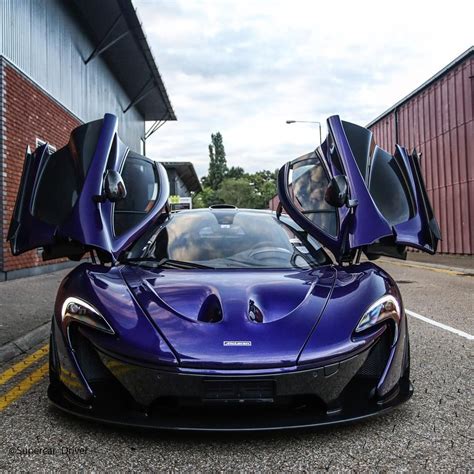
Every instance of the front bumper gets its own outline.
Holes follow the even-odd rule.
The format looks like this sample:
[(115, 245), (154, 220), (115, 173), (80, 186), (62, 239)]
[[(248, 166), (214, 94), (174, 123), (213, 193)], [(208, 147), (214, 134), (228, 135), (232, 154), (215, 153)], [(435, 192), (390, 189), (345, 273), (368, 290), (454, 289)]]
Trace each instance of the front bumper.
[[(108, 423), (146, 428), (184, 430), (224, 431), (272, 430), (321, 427), (359, 421), (385, 413), (409, 399), (413, 392), (409, 377), (408, 361), (401, 367), (399, 379), (393, 390), (381, 397), (377, 392), (376, 387), (387, 366), (389, 355), (388, 334), (382, 335), (365, 351), (337, 363), (310, 369), (257, 373), (214, 373), (167, 370), (143, 366), (120, 358), (92, 345), (80, 329), (71, 340), (75, 349), (72, 365), (78, 364), (80, 374), (87, 382), (88, 390), (77, 390), (78, 379), (72, 383), (68, 377), (61, 376), (60, 360), (68, 359), (60, 352), (67, 348), (53, 341), (52, 347), (56, 354), (53, 359), (48, 396), (56, 406), (65, 411), (82, 417)], [(54, 338), (58, 342), (59, 330)]]
[(389, 412), (400, 404), (405, 402), (412, 396), (413, 388), (410, 382), (406, 381), (400, 384), (400, 389), (396, 395), (384, 404), (354, 408), (332, 415), (326, 413), (306, 411), (300, 413), (296, 411), (288, 412), (281, 410), (272, 410), (268, 407), (254, 408), (250, 410), (237, 408), (232, 410), (203, 410), (199, 408), (192, 410), (182, 410), (174, 412), (164, 412), (150, 416), (147, 412), (135, 410), (124, 412), (114, 412), (103, 409), (97, 409), (92, 406), (82, 406), (74, 402), (56, 386), (50, 385), (48, 392), (49, 397), (55, 406), (68, 413), (87, 419), (110, 424), (166, 430), (199, 431), (265, 431), (289, 429), (301, 429), (320, 428), (358, 422)]

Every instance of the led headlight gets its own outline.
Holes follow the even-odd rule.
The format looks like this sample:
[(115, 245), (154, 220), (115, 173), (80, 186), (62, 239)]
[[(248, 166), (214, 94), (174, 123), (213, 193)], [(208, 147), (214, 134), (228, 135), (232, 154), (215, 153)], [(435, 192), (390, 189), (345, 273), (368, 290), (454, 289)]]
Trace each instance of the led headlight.
[(394, 321), (395, 330), (394, 339), (394, 344), (398, 337), (398, 326), (401, 315), (400, 304), (396, 298), (391, 295), (386, 295), (376, 301), (370, 306), (361, 319), (358, 324), (355, 331), (357, 333), (361, 332), (383, 321), (391, 319)]
[(115, 333), (111, 326), (98, 310), (88, 303), (76, 297), (68, 297), (64, 302), (62, 306), (61, 315), (63, 321), (74, 320), (88, 326), (101, 331), (111, 334)]

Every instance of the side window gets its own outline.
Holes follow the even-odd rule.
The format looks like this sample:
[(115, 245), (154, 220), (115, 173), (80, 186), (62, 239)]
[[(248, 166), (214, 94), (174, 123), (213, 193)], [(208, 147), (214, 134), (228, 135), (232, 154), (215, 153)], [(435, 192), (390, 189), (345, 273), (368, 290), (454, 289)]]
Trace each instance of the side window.
[(114, 218), (114, 225), (115, 235), (121, 235), (139, 223), (143, 218), (153, 207), (158, 195), (158, 176), (154, 163), (144, 157), (133, 152), (129, 152), (127, 157), (121, 174), (127, 190), (127, 194), (126, 198), (115, 205)]
[(348, 141), (355, 159), (357, 165), (365, 182), (367, 183), (369, 167), (369, 160), (375, 146), (372, 132), (365, 128), (349, 122), (341, 121)]
[[(39, 219), (51, 225), (58, 225), (64, 222), (73, 208), (82, 190), (83, 182), (86, 175), (96, 147), (103, 120), (98, 120), (80, 126), (73, 130), (68, 145), (56, 151), (54, 147), (48, 146), (46, 161), (42, 172), (39, 177), (33, 200), (33, 215)], [(37, 146), (45, 145), (44, 141), (37, 139)]]
[(369, 191), (375, 203), (382, 214), (390, 225), (395, 225), (408, 220), (412, 217), (413, 213), (412, 205), (409, 192), (402, 172), (396, 160), (392, 155), (376, 146), (373, 157), (370, 172)]
[(329, 181), (328, 177), (319, 158), (315, 156), (296, 163), (293, 166), (289, 181), (293, 198), (293, 202), (296, 209), (300, 211), (313, 224), (323, 231), (332, 236), (337, 236), (337, 213), (336, 209), (325, 201), (325, 194)]
[(66, 219), (77, 201), (82, 185), (77, 175), (74, 165), (72, 157), (67, 146), (46, 157), (47, 160), (34, 192), (32, 213), (37, 218), (51, 225), (59, 225)]

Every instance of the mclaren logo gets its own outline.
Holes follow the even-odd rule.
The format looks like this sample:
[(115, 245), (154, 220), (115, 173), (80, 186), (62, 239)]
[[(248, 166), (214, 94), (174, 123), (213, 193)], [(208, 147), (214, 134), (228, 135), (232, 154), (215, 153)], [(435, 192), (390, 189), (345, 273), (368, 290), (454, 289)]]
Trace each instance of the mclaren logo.
[(223, 346), (244, 346), (249, 347), (247, 346), (252, 346), (252, 341), (223, 341)]

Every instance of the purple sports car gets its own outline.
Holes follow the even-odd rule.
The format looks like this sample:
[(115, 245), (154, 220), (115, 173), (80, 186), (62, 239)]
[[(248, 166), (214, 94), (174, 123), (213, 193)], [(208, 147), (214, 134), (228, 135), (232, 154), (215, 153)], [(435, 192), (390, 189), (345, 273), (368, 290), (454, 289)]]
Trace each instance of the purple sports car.
[(278, 173), (278, 190), (281, 204), (277, 212), (238, 209), (229, 205), (171, 213), (168, 203), (169, 186), (166, 172), (160, 163), (129, 150), (117, 136), (117, 118), (107, 113), (104, 118), (75, 128), (67, 146), (51, 154), (46, 145), (27, 153), (22, 179), (8, 237), (15, 255), (41, 246), (44, 260), (62, 257), (77, 260), (89, 254), (91, 262), (81, 263), (64, 279), (58, 291), (51, 328), (49, 397), (56, 406), (75, 415), (111, 423), (166, 429), (207, 430), (262, 430), (324, 426), (363, 419), (386, 412), (411, 397), (413, 391), (409, 378), (410, 361), (407, 322), (399, 289), (391, 277), (370, 261), (382, 255), (405, 258), (407, 246), (434, 254), (440, 234), (421, 176), (418, 156), (397, 145), (393, 155), (376, 146), (371, 131), (333, 116), (327, 120), (329, 133), (325, 141), (314, 151), (284, 165)]

